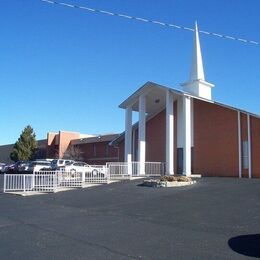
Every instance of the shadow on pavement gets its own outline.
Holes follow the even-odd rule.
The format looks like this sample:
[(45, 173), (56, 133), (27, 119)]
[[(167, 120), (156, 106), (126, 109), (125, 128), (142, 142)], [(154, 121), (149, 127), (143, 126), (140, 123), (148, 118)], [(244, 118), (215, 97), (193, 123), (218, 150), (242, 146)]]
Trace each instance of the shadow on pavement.
[(250, 235), (244, 235), (231, 238), (228, 242), (229, 247), (234, 251), (240, 254), (247, 256), (259, 258), (260, 256), (260, 234), (252, 234)]

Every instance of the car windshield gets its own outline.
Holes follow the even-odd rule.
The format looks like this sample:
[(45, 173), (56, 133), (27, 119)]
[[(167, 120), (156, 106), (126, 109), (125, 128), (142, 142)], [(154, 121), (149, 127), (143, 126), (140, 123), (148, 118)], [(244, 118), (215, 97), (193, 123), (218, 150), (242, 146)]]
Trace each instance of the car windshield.
[(58, 160), (56, 160), (56, 159), (52, 161), (51, 164), (54, 165), (56, 164)]
[(74, 163), (72, 162), (67, 162), (66, 165), (72, 165)]

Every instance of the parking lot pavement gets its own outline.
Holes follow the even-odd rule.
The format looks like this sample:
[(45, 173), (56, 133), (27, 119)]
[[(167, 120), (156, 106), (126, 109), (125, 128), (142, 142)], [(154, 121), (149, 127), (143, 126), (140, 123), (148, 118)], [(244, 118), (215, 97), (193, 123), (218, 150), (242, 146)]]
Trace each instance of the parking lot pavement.
[[(157, 259), (247, 259), (247, 255), (257, 256), (259, 245), (260, 223), (259, 219), (260, 207), (260, 180), (254, 179), (210, 178), (202, 178), (197, 184), (188, 187), (170, 188), (150, 188), (137, 186), (141, 181), (128, 181), (95, 187), (39, 196), (23, 197), (5, 194), (0, 194), (1, 213), (0, 218), (0, 259)], [(240, 247), (236, 239), (244, 235), (251, 236), (250, 245), (244, 239)], [(0, 176), (0, 188), (4, 179)], [(243, 245), (243, 250), (238, 249)]]

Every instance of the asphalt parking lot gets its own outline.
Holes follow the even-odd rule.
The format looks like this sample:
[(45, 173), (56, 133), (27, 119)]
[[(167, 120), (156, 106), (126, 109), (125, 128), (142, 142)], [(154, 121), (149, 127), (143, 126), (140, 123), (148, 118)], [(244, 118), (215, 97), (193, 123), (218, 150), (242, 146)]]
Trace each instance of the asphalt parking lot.
[[(0, 259), (157, 259), (246, 259), (252, 257), (260, 257), (260, 219), (260, 180), (255, 179), (209, 178), (203, 178), (194, 186), (175, 188), (150, 188), (137, 186), (141, 181), (129, 181), (96, 187), (38, 196), (24, 197), (0, 193), (0, 199), (1, 212), (0, 219)], [(1, 175), (0, 180), (1, 187), (3, 179)]]

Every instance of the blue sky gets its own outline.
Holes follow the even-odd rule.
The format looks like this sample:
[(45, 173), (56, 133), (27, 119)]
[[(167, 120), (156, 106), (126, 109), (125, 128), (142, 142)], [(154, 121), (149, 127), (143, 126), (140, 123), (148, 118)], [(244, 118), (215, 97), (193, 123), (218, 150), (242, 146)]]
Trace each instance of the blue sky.
[[(169, 28), (104, 15), (85, 12), (80, 10), (46, 4), (38, 0), (10, 0), (1, 2), (0, 15), (0, 102), (1, 106), (0, 145), (15, 142), (26, 125), (31, 124), (35, 131), (38, 139), (45, 138), (48, 131), (66, 130), (87, 133), (100, 133), (121, 132), (124, 127), (124, 111), (118, 108), (119, 103), (147, 81), (151, 81), (174, 88), (188, 79), (190, 67), (193, 41), (192, 32)], [(65, 2), (172, 23), (192, 27), (196, 19), (200, 29), (259, 41), (260, 16), (259, 18), (260, 4), (259, 0), (244, 1), (240, 0), (197, 1), (189, 0), (88, 0), (62, 0)], [(238, 42), (200, 35), (206, 79), (216, 85), (213, 94), (215, 100), (242, 108), (260, 114), (260, 46), (243, 44)]]

